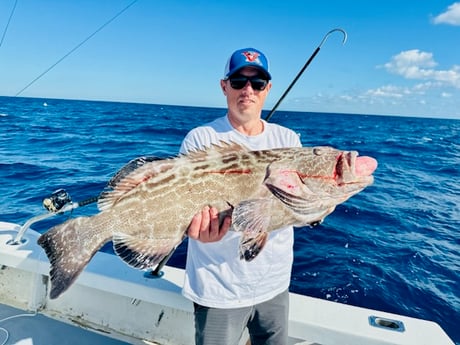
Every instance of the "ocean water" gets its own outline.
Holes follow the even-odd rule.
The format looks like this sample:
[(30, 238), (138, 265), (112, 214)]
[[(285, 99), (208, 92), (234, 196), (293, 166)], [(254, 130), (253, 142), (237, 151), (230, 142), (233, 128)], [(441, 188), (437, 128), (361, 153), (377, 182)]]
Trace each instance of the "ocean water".
[[(300, 133), (303, 146), (328, 145), (375, 157), (379, 162), (374, 185), (342, 204), (318, 227), (296, 229), (295, 257), (290, 291), (328, 300), (436, 321), (456, 343), (460, 345), (460, 235), (460, 120), (453, 120), (407, 117), (307, 113), (278, 111), (271, 119)], [(158, 105), (0, 97), (0, 220), (22, 224), (32, 216), (46, 212), (42, 206), (42, 200), (58, 188), (65, 188), (76, 202), (99, 194), (110, 177), (129, 160), (142, 155), (168, 157), (176, 155), (183, 137), (192, 128), (224, 114), (222, 109)], [(74, 210), (72, 215), (66, 214), (36, 224), (34, 228), (41, 232), (69, 217), (98, 212), (93, 204)], [(183, 243), (170, 260), (171, 265), (184, 268), (186, 243)]]

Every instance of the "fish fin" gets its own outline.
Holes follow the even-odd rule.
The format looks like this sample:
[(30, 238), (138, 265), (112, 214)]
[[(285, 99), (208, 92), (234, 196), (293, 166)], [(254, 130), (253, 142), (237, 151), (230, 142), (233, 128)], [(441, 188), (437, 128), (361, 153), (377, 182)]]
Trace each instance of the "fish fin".
[(208, 159), (213, 156), (220, 156), (228, 154), (232, 154), (243, 151), (246, 152), (250, 150), (247, 147), (241, 144), (232, 141), (228, 142), (220, 140), (217, 144), (212, 144), (209, 146), (202, 149), (197, 149), (189, 152), (185, 156), (192, 160), (201, 160)]
[(240, 259), (243, 259), (248, 262), (253, 260), (261, 251), (264, 247), (268, 238), (268, 232), (260, 232), (256, 236), (252, 237), (246, 237), (246, 233), (243, 234), (240, 244), (239, 249)]
[(158, 263), (174, 249), (174, 244), (172, 247), (169, 240), (164, 242), (168, 242), (163, 244), (162, 245), (161, 240), (145, 239), (139, 239), (132, 236), (121, 233), (117, 233), (112, 237), (114, 251), (119, 257), (129, 265), (135, 268), (140, 269), (154, 268)]
[(263, 248), (266, 242), (268, 234), (267, 229), (270, 222), (270, 213), (272, 202), (272, 200), (263, 198), (261, 199), (254, 199), (246, 200), (237, 205), (232, 214), (232, 226), (233, 230), (242, 232), (242, 235), (239, 247), (240, 259), (245, 259), (246, 261), (250, 261), (256, 257)]
[(130, 174), (135, 170), (143, 166), (147, 163), (155, 161), (161, 160), (161, 158), (153, 156), (146, 156), (142, 157), (139, 157), (132, 160), (122, 167), (110, 180), (107, 185), (111, 187), (111, 188), (115, 188), (117, 184)]
[(155, 157), (141, 157), (133, 160), (128, 163), (116, 173), (108, 183), (106, 187), (99, 197), (98, 204), (99, 211), (104, 211), (112, 207), (127, 195), (140, 184), (156, 175), (169, 169), (173, 166), (170, 159), (162, 159)]
[(51, 264), (50, 275), (51, 285), (50, 298), (54, 299), (58, 297), (69, 288), (101, 246), (105, 243), (86, 237), (90, 232), (84, 230), (89, 228), (84, 223), (90, 218), (86, 217), (79, 217), (67, 221), (50, 229), (50, 230), (40, 236), (37, 242), (44, 250)]

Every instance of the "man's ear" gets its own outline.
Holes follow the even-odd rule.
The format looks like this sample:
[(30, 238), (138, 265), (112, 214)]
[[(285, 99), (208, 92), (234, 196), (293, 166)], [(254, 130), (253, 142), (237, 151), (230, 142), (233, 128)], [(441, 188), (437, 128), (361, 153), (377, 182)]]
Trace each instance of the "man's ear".
[(227, 84), (225, 80), (221, 79), (220, 81), (220, 85), (224, 95), (226, 96), (227, 94)]
[(272, 86), (272, 85), (271, 81), (269, 81), (266, 88), (267, 92), (269, 92)]

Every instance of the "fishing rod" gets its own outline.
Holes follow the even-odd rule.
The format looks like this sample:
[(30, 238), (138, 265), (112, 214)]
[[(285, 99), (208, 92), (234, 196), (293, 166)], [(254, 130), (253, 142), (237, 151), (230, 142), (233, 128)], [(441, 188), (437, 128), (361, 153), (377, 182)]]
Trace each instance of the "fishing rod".
[(335, 28), (328, 32), (323, 38), (321, 42), (310, 57), (302, 68), (298, 73), (291, 83), (287, 88), (278, 101), (269, 113), (265, 118), (266, 121), (269, 121), (278, 107), (285, 97), (289, 92), (297, 81), (313, 60), (319, 52), (322, 46), (330, 35), (335, 32), (339, 32), (343, 33), (344, 37), (342, 43), (344, 45), (347, 39), (347, 33), (343, 29), (339, 28)]

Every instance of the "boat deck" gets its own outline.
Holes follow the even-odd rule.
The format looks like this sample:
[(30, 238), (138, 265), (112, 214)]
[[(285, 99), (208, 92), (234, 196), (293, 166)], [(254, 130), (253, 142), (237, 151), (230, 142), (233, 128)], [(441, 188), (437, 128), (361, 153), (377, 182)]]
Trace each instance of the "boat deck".
[(128, 343), (111, 338), (85, 329), (52, 319), (40, 314), (29, 313), (19, 309), (2, 304), (0, 304), (0, 344), (19, 345), (76, 345), (87, 344), (110, 345), (130, 345)]

